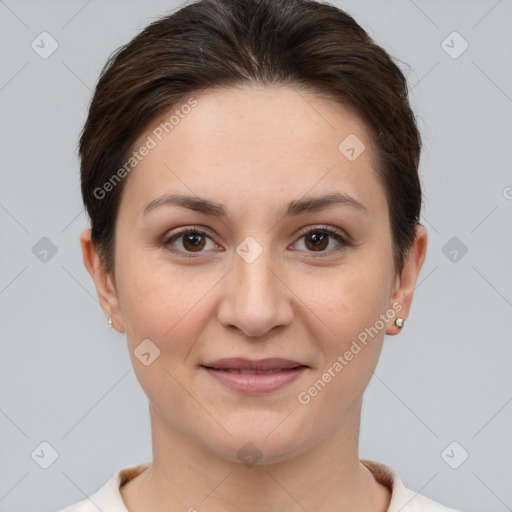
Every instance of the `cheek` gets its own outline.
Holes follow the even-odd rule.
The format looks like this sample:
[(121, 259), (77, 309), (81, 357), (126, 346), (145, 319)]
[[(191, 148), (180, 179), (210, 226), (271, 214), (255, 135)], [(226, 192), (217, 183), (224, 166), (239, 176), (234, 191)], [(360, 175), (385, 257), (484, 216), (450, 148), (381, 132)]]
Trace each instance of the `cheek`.
[[(378, 272), (361, 271), (355, 268), (346, 268), (334, 273), (330, 279), (309, 284), (308, 289), (298, 293), (308, 294), (305, 302), (311, 310), (309, 326), (316, 325), (310, 333), (316, 347), (321, 353), (319, 364), (311, 378), (301, 389), (297, 398), (302, 407), (311, 413), (311, 418), (323, 415), (326, 429), (338, 425), (352, 405), (361, 396), (368, 384), (379, 359), (386, 325), (379, 316), (385, 311), (386, 303), (383, 283), (379, 281)], [(326, 406), (330, 412), (325, 414)]]
[(187, 271), (153, 260), (144, 261), (142, 257), (125, 257), (118, 265), (120, 303), (132, 365), (139, 383), (152, 403), (162, 411), (180, 410), (190, 402), (190, 397), (180, 384), (189, 381), (193, 374), (193, 367), (183, 364), (199, 338), (206, 319), (204, 306), (208, 291), (216, 283), (212, 278), (194, 279), (192, 266)]
[(325, 339), (335, 348), (342, 348), (351, 339), (356, 337), (361, 332), (373, 325), (387, 306), (387, 279), (385, 273), (380, 267), (376, 266), (347, 264), (330, 270), (322, 276), (295, 281), (303, 284), (294, 287), (294, 291), (318, 319), (315, 323), (321, 332), (325, 334)]
[(186, 383), (190, 381), (190, 368), (183, 364), (203, 328), (204, 300), (210, 288), (214, 286), (213, 278), (194, 278), (192, 266), (185, 270), (169, 263), (159, 249), (143, 247), (141, 243), (130, 238), (129, 230), (120, 228), (116, 246), (115, 261), (117, 290), (123, 324), (125, 328), (131, 362), (137, 379), (149, 400), (160, 412), (162, 416), (168, 415), (168, 421), (173, 422), (176, 418), (168, 411), (180, 411), (190, 409), (185, 417), (197, 416), (200, 424), (200, 412), (191, 406), (190, 396), (186, 391)]
[(207, 320), (208, 294), (219, 280), (219, 276), (192, 266), (179, 268), (160, 258), (145, 258), (143, 253), (140, 257), (132, 256), (119, 261), (119, 295), (122, 315), (131, 348), (146, 338), (153, 340), (161, 349), (171, 344), (174, 357), (178, 358), (181, 354), (185, 354)]
[[(305, 281), (297, 293), (311, 309), (309, 326), (314, 326), (309, 333), (322, 356), (313, 380), (309, 383), (311, 395), (306, 387), (303, 391), (318, 404), (325, 401), (332, 403), (340, 413), (358, 396), (364, 391), (377, 364), (382, 347), (386, 323), (380, 316), (386, 312), (387, 300), (386, 273), (383, 266), (364, 264), (359, 265), (346, 265), (333, 270), (325, 278)], [(322, 397), (316, 400), (317, 395)]]

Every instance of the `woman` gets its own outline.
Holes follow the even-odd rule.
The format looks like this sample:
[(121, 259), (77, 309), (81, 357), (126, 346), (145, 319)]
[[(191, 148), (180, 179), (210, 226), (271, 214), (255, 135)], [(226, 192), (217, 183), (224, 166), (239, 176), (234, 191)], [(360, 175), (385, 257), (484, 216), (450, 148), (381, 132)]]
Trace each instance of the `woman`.
[(154, 460), (118, 471), (94, 496), (64, 511), (263, 511), (454, 511), (406, 488), (390, 466), (358, 457), (358, 444), (362, 398), (378, 360), (385, 335), (398, 335), (409, 315), (415, 284), (425, 258), (427, 235), (419, 220), (422, 199), (418, 171), (421, 141), (408, 100), (405, 78), (391, 59), (348, 14), (330, 5), (307, 0), (201, 0), (156, 21), (110, 58), (98, 83), (80, 142), (82, 193), (92, 226), (80, 235), (84, 259), (111, 327), (126, 335), (135, 373), (149, 400)]

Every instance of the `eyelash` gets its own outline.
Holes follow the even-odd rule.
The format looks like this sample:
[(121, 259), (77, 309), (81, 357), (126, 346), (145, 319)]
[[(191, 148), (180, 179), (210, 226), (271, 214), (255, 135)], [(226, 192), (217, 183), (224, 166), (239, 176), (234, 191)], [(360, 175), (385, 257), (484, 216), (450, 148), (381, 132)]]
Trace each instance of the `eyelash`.
[[(320, 251), (315, 254), (315, 251), (308, 251), (315, 255), (308, 256), (314, 258), (330, 256), (332, 253), (340, 251), (347, 247), (352, 245), (349, 240), (338, 232), (327, 226), (321, 225), (306, 229), (300, 232), (298, 240), (302, 239), (305, 236), (314, 233), (327, 235), (333, 238), (340, 243), (340, 247), (329, 251)], [(166, 247), (171, 252), (180, 256), (191, 258), (195, 258), (200, 257), (201, 252), (195, 253), (177, 250), (170, 245), (172, 241), (189, 234), (195, 234), (211, 238), (207, 232), (198, 227), (191, 228), (187, 227), (175, 233), (171, 236), (165, 237), (162, 241), (162, 245)]]

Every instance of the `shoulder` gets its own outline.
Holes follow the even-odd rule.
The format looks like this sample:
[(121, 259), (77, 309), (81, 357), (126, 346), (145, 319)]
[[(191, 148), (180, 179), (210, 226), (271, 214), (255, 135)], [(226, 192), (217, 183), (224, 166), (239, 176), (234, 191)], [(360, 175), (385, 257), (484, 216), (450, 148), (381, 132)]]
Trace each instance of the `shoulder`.
[(405, 487), (399, 475), (393, 468), (382, 463), (365, 459), (360, 459), (363, 464), (372, 472), (377, 481), (388, 487), (391, 491), (391, 500), (387, 512), (462, 512), (455, 509), (447, 507), (425, 496)]
[(85, 499), (61, 509), (56, 512), (98, 512), (99, 509), (103, 512), (128, 512), (121, 495), (120, 490), (120, 486), (136, 476), (147, 468), (150, 463), (146, 463), (128, 467), (116, 471), (106, 483), (102, 487)]

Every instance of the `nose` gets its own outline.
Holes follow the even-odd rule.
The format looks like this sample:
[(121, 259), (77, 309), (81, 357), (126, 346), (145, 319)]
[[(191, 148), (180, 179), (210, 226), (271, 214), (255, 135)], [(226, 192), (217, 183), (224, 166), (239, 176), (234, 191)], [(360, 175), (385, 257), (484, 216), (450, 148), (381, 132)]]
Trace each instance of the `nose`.
[(226, 275), (222, 299), (218, 311), (218, 320), (228, 329), (236, 329), (248, 337), (263, 337), (273, 329), (277, 329), (290, 324), (293, 318), (293, 310), (291, 302), (293, 294), (286, 284), (283, 273), (269, 255), (270, 250), (265, 250), (255, 261), (249, 262), (245, 260), (236, 253), (232, 270)]

